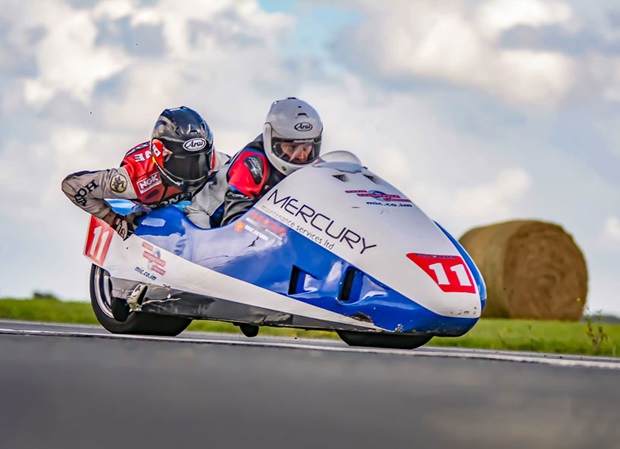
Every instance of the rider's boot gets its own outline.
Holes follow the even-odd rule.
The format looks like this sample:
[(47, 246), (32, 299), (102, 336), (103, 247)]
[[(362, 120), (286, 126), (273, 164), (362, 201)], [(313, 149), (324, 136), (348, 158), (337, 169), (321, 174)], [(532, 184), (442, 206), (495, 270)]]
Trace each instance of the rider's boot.
[(147, 289), (147, 284), (138, 284), (131, 293), (128, 297), (126, 303), (127, 301), (128, 306), (132, 311), (137, 309), (142, 302), (146, 293)]
[(113, 279), (112, 297), (110, 303), (110, 308), (113, 316), (116, 321), (125, 322), (127, 319), (131, 311), (138, 309), (144, 298), (147, 288), (145, 284), (136, 283), (131, 281)]

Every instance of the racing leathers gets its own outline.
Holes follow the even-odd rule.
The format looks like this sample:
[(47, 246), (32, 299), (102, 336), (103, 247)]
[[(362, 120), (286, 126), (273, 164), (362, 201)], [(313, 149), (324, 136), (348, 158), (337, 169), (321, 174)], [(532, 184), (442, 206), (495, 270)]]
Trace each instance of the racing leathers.
[[(195, 199), (196, 192), (184, 192), (168, 183), (161, 176), (153, 157), (162, 157), (161, 152), (148, 141), (134, 147), (126, 153), (120, 167), (95, 171), (82, 171), (68, 175), (62, 182), (62, 189), (65, 194), (74, 204), (98, 218), (103, 219), (111, 213), (111, 208), (105, 198), (118, 198), (131, 200), (141, 206), (145, 212), (152, 209)], [(110, 224), (123, 238), (127, 238), (135, 229), (136, 225), (132, 220), (137, 216), (131, 214), (126, 217), (116, 216)], [(113, 278), (112, 287), (112, 296), (125, 299), (133, 292), (136, 282)], [(210, 172), (214, 174), (224, 164), (229, 161), (229, 155), (213, 150)], [(210, 227), (210, 217), (194, 213), (194, 217), (187, 215), (190, 219), (194, 218), (199, 221), (194, 223), (202, 227)], [(206, 192), (202, 199), (202, 203), (208, 204), (207, 193), (213, 190), (207, 183), (202, 189)]]
[(279, 172), (269, 161), (264, 151), (263, 136), (261, 135), (232, 158), (226, 173), (226, 178), (228, 185), (224, 198), (223, 213), (220, 225), (226, 225), (242, 215), (254, 205), (266, 192), (283, 179), (285, 175)]
[[(131, 200), (144, 207), (146, 211), (156, 208), (192, 199), (193, 192), (184, 192), (163, 180), (152, 156), (161, 157), (160, 153), (154, 145), (152, 150), (149, 142), (145, 142), (136, 146), (127, 152), (120, 167), (96, 171), (82, 171), (68, 175), (62, 182), (62, 189), (65, 194), (74, 204), (98, 218), (102, 219), (112, 210), (105, 198), (119, 198)], [(214, 150), (213, 154), (211, 172), (215, 173), (230, 157)]]

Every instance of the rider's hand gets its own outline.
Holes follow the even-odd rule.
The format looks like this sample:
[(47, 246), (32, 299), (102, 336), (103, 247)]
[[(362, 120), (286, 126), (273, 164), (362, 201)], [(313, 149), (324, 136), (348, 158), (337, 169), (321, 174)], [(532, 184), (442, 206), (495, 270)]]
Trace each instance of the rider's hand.
[(135, 212), (131, 213), (126, 216), (121, 215), (111, 211), (102, 219), (105, 221), (116, 231), (123, 240), (125, 240), (134, 233), (138, 225), (137, 221), (146, 214), (143, 212)]

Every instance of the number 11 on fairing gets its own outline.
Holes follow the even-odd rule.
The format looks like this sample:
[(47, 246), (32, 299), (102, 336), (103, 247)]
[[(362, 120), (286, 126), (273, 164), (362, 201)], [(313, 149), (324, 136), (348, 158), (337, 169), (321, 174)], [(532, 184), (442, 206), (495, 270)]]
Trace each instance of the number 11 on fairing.
[(102, 231), (103, 226), (99, 226), (94, 229), (93, 234), (94, 232), (94, 238), (90, 246), (88, 253), (88, 255), (96, 259), (100, 259), (102, 255), (105, 244), (110, 233), (110, 230), (106, 230), (101, 237), (101, 245), (100, 242), (100, 235)]
[[(463, 264), (459, 264), (451, 267), (450, 266), (450, 270), (456, 274), (459, 282), (461, 286), (470, 286), (472, 285), (471, 281), (468, 276)], [(428, 266), (429, 268), (434, 271), (437, 278), (437, 283), (441, 285), (449, 285), (450, 281), (442, 264), (440, 263), (436, 263)]]
[(111, 237), (113, 236), (111, 227), (106, 223), (101, 220), (91, 216), (91, 219), (85, 250), (85, 256), (98, 265), (103, 265), (111, 241)]
[(410, 253), (406, 256), (417, 265), (432, 278), (435, 283), (440, 287), (442, 291), (447, 292), (476, 293), (476, 288), (469, 272), (463, 260), (460, 256), (449, 256), (433, 255), (414, 253)]

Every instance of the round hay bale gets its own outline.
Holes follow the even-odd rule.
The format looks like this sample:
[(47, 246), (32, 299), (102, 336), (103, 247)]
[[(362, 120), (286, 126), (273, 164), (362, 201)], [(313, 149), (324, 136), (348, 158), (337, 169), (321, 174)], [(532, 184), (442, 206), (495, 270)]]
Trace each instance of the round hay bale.
[(479, 268), (486, 283), (488, 299), (482, 317), (539, 319), (576, 321), (581, 318), (585, 305), (588, 281), (586, 262), (582, 253), (568, 233), (560, 225), (530, 220), (520, 220), (501, 223), (472, 229), (461, 237), (460, 242), (471, 256)]

